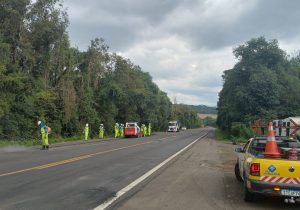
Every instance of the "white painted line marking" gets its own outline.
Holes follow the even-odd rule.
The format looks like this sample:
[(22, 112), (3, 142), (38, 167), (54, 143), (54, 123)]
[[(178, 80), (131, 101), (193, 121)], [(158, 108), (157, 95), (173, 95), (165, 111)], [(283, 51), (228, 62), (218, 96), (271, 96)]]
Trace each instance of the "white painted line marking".
[(98, 206), (99, 207), (94, 208), (94, 210), (103, 210), (110, 206), (112, 203), (118, 199), (123, 195), (129, 191), (147, 178), (169, 162), (178, 155), (186, 150), (202, 138), (207, 135), (207, 133), (199, 137), (191, 143), (176, 153), (165, 160), (143, 175), (116, 193), (116, 196), (109, 199), (103, 203)]

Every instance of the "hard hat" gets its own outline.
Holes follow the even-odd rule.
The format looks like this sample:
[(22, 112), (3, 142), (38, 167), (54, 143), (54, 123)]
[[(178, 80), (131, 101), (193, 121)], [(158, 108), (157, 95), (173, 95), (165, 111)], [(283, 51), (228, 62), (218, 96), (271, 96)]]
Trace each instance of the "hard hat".
[(38, 121), (38, 125), (42, 124), (41, 123), (41, 121)]
[(87, 122), (86, 127), (88, 127), (88, 123)]
[(100, 124), (100, 126), (103, 126), (103, 124)]

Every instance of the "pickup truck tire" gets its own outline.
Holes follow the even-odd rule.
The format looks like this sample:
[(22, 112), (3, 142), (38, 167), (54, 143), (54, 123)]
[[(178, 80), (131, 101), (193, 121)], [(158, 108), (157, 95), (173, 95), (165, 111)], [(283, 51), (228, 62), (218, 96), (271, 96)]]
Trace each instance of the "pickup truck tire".
[(246, 186), (246, 183), (244, 186), (244, 200), (247, 202), (251, 202), (255, 201), (255, 194), (250, 192)]
[(239, 182), (243, 182), (243, 180), (240, 174), (238, 162), (237, 164), (236, 162), (235, 167), (235, 176), (236, 178)]

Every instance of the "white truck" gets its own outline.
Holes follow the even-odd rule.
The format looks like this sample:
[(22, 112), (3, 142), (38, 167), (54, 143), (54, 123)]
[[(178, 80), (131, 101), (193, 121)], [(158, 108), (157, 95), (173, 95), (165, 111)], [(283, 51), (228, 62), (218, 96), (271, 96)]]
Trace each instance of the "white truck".
[(179, 132), (180, 126), (178, 121), (170, 121), (168, 124), (168, 132)]

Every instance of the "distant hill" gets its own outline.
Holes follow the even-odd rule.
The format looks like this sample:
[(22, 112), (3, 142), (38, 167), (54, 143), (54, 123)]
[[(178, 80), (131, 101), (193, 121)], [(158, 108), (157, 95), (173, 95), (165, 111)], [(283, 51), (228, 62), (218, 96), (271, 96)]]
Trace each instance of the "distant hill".
[(216, 107), (211, 107), (204, 105), (196, 105), (198, 106), (192, 105), (188, 105), (198, 113), (203, 114), (215, 114), (215, 115), (217, 114), (217, 110)]

